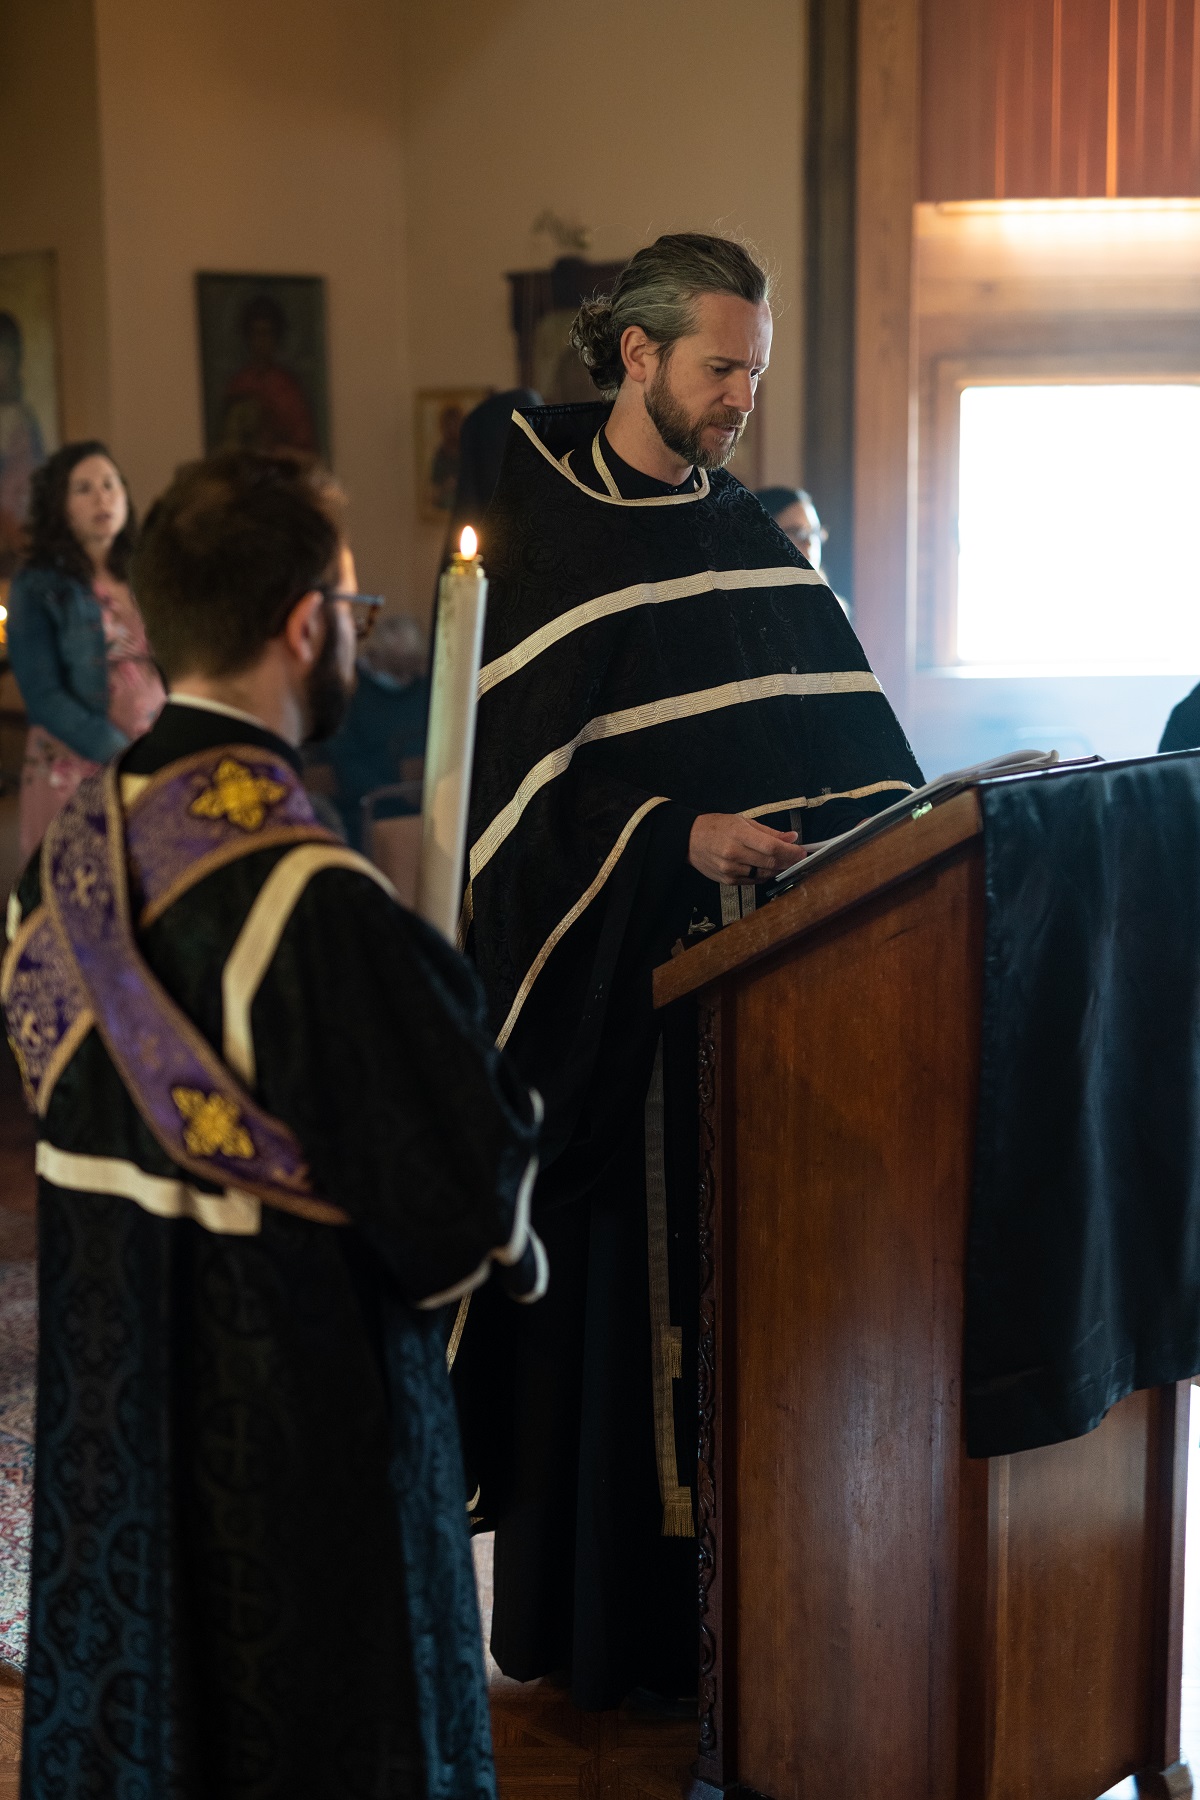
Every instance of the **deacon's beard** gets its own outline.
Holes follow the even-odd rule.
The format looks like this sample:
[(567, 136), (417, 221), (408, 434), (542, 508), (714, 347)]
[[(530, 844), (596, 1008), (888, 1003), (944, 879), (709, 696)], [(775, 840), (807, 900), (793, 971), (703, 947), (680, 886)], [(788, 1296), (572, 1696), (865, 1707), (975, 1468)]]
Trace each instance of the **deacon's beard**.
[(306, 743), (325, 742), (336, 733), (343, 721), (353, 692), (354, 682), (346, 679), (339, 666), (339, 636), (332, 608), (327, 617), (327, 627), (322, 648), (307, 678), (305, 691), (307, 718)]
[[(646, 411), (667, 448), (696, 467), (707, 470), (723, 467), (732, 459), (749, 416), (735, 409), (721, 407), (705, 414), (697, 420), (691, 418), (669, 384), (669, 359), (660, 360), (658, 369), (645, 391)], [(708, 450), (703, 441), (703, 431), (709, 427), (732, 428), (734, 434), (726, 446), (718, 450)]]

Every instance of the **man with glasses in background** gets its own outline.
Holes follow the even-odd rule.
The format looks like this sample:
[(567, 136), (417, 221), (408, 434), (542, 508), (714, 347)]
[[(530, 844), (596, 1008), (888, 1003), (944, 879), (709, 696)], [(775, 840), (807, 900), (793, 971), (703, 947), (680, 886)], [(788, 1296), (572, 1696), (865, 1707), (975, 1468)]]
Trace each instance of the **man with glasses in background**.
[(828, 541), (828, 531), (822, 524), (811, 496), (806, 489), (782, 486), (770, 486), (756, 491), (755, 497), (814, 570), (821, 570), (824, 544)]
[(485, 1029), (480, 985), (457, 953), (397, 903), (380, 874), (316, 823), (299, 777), (299, 745), (336, 729), (354, 680), (354, 648), (381, 602), (358, 593), (334, 484), (297, 456), (229, 451), (182, 470), (146, 519), (133, 580), (171, 695), (157, 724), (61, 812), (12, 899), (2, 988), (9, 1031), (39, 1123), (41, 1363), (23, 1777), (27, 1792), (271, 1800), (481, 1800), (495, 1791), (460, 1449), (445, 1362), (445, 1306), (484, 1281), (495, 1265), (515, 1299), (541, 1296), (546, 1258), (528, 1223), (540, 1103), (513, 1075)]

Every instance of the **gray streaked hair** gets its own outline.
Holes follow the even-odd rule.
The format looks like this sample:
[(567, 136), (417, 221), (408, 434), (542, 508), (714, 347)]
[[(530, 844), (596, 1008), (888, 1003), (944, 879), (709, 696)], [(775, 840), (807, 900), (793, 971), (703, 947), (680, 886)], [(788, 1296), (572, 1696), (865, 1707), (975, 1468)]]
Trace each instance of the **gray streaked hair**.
[(695, 300), (706, 293), (729, 294), (756, 305), (770, 299), (770, 279), (741, 243), (714, 236), (690, 233), (665, 235), (636, 253), (617, 278), (610, 296), (596, 296), (583, 303), (571, 328), (570, 341), (587, 368), (594, 384), (607, 397), (615, 397), (624, 378), (620, 339), (629, 326), (640, 326), (653, 343), (666, 351), (695, 329)]

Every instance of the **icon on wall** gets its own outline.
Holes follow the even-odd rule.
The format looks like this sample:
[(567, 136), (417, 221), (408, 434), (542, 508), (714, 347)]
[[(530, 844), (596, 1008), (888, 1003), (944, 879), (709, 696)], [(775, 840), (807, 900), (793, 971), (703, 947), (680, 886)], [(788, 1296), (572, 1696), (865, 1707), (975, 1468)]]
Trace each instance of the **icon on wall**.
[(416, 462), (420, 516), (427, 521), (444, 523), (453, 507), (459, 471), (459, 443), (463, 419), (494, 391), (490, 387), (420, 390), (415, 397)]
[(0, 255), (0, 581), (11, 575), (19, 555), (28, 509), (31, 478), (36, 468), (60, 445), (60, 429), (58, 398), (54, 252)]
[(202, 273), (196, 276), (206, 451), (234, 447), (268, 450), (289, 448), (331, 459), (326, 359), (325, 284), (322, 277)]

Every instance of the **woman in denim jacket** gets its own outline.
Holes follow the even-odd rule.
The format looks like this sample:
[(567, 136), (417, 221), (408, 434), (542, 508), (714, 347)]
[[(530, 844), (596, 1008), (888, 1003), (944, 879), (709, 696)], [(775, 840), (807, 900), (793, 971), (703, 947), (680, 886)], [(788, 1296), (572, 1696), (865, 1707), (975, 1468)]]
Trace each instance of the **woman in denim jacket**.
[(90, 440), (61, 448), (35, 475), (31, 498), (28, 556), (10, 587), (8, 630), (8, 655), (30, 719), (19, 803), (21, 856), (32, 855), (48, 824), (86, 776), (149, 728), (164, 703), (164, 690), (148, 649), (144, 625), (125, 578), (136, 526), (123, 480), (102, 443)]

